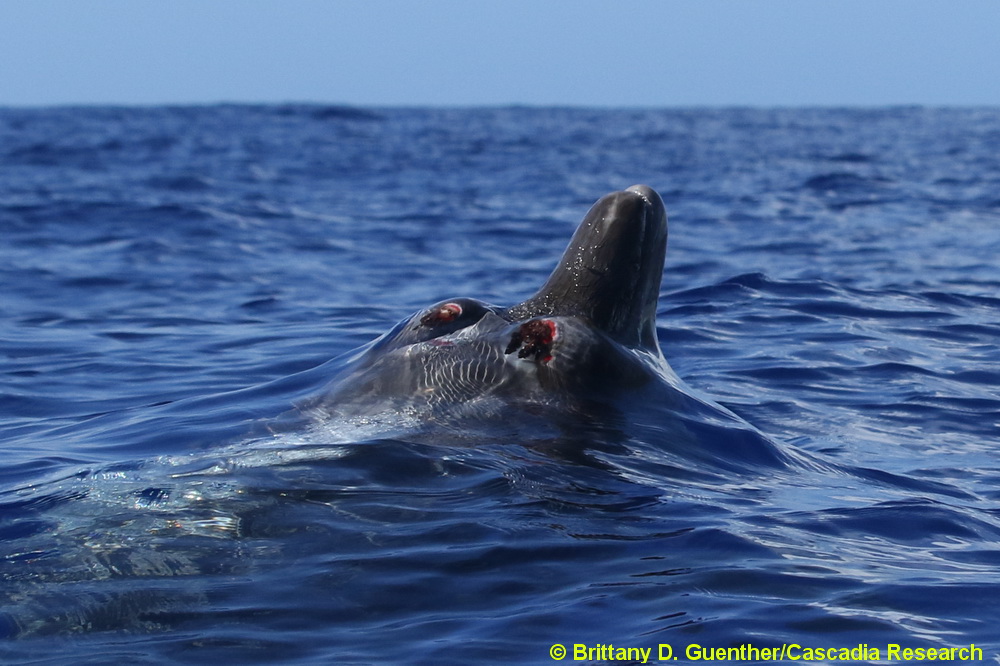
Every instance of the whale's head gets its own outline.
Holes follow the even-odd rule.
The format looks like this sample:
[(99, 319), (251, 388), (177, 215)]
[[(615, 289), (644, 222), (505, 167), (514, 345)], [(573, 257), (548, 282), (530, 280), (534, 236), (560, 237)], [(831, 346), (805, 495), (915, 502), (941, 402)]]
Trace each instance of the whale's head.
[(654, 189), (639, 185), (601, 197), (584, 217), (556, 268), (535, 295), (507, 309), (464, 297), (442, 301), (408, 318), (372, 345), (339, 380), (323, 405), (339, 413), (363, 411), (366, 405), (383, 410), (453, 412), (461, 405), (493, 403), (563, 404), (618, 388), (640, 385), (655, 374), (657, 363), (663, 363), (656, 337), (655, 318), (667, 240), (667, 222), (662, 201)]

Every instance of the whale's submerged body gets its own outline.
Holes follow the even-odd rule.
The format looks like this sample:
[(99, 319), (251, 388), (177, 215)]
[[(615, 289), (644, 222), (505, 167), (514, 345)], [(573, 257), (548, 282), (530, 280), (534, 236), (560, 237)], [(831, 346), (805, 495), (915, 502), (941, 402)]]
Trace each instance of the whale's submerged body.
[[(261, 437), (179, 455), (70, 470), (0, 494), (0, 509), (24, 531), (17, 539), (0, 540), (0, 638), (119, 629), (146, 631), (166, 627), (193, 607), (212, 604), (201, 579), (222, 570), (245, 576), (268, 563), (270, 544), (284, 527), (288, 501), (350, 507), (351, 490), (374, 482), (358, 482), (353, 471), (361, 465), (363, 478), (412, 477), (414, 464), (444, 464), (460, 446), (481, 456), (498, 444), (493, 464), (535, 468), (542, 460), (573, 475), (601, 469), (627, 486), (632, 473), (648, 478), (649, 470), (630, 471), (630, 459), (669, 473), (728, 476), (782, 465), (787, 459), (777, 446), (736, 416), (683, 385), (664, 360), (656, 337), (655, 318), (667, 236), (666, 216), (659, 196), (649, 187), (637, 186), (602, 197), (585, 217), (555, 270), (535, 295), (511, 307), (498, 307), (464, 297), (439, 302), (407, 319), (351, 357), (331, 383), (325, 365), (278, 382), (318, 396), (269, 426)], [(240, 401), (271, 386), (227, 396)], [(158, 582), (167, 577), (186, 580), (161, 588)], [(611, 465), (599, 454), (612, 452), (619, 462)], [(246, 543), (262, 543), (249, 558)], [(654, 474), (652, 485), (666, 483)]]

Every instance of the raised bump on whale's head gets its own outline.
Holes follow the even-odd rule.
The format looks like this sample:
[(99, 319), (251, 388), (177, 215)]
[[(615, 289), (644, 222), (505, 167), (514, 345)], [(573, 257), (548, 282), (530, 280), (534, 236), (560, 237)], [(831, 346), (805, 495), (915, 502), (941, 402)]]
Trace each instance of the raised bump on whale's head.
[(598, 200), (584, 218), (554, 271), (535, 295), (505, 311), (505, 318), (514, 321), (535, 317), (570, 316), (583, 318), (621, 344), (658, 351), (655, 329), (656, 310), (664, 263), (667, 234), (667, 220), (662, 200), (651, 187), (636, 185), (623, 191), (611, 193)]

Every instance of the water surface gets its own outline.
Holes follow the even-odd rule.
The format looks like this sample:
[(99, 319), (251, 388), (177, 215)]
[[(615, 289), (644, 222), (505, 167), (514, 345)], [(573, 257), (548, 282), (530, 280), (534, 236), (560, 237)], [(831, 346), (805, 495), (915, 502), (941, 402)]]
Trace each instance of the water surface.
[[(0, 109), (0, 457), (0, 653), (7, 662), (255, 663), (550, 663), (550, 645), (844, 646), (981, 647), (988, 661), (1000, 655), (1000, 467), (996, 453), (1000, 430), (1000, 110), (968, 109), (587, 111), (559, 109), (361, 110), (314, 106)], [(657, 323), (663, 352), (692, 395), (719, 402), (744, 420), (679, 424), (673, 408), (650, 399), (568, 436), (541, 423), (513, 424), (509, 432), (414, 435), (414, 423), (311, 423), (293, 409), (321, 393), (352, 351), (427, 304), (458, 295), (509, 305), (530, 295), (546, 277), (585, 211), (599, 196), (640, 181), (657, 188), (667, 205), (671, 234)], [(783, 460), (762, 454), (761, 441), (773, 443)]]

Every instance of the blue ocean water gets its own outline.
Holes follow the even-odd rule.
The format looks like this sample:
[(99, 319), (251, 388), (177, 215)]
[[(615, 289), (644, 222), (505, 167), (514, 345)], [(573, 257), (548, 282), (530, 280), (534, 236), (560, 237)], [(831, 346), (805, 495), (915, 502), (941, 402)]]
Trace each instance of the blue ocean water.
[[(5, 662), (62, 663), (551, 663), (550, 646), (674, 647), (877, 647), (980, 647), (986, 660), (1000, 660), (1000, 268), (1000, 109), (767, 110), (365, 109), (288, 105), (137, 108), (0, 109), (0, 658)], [(535, 432), (408, 437), (406, 423), (308, 423), (295, 407), (321, 394), (352, 351), (433, 302), (460, 295), (510, 305), (530, 295), (546, 278), (584, 212), (599, 196), (638, 182), (656, 187), (667, 205), (671, 231), (657, 323), (663, 353), (693, 394), (719, 402), (747, 423), (698, 423), (684, 442), (663, 404), (632, 405), (629, 419), (605, 424), (568, 442)], [(771, 443), (786, 459), (764, 457), (747, 433)]]

